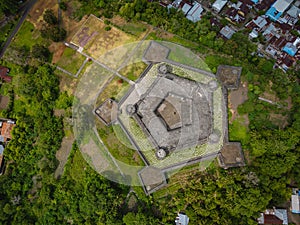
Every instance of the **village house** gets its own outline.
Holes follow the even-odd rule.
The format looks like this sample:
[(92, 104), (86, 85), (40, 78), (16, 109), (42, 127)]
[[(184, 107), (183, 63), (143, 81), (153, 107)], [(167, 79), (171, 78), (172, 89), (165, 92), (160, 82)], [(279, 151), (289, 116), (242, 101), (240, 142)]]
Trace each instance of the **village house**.
[(266, 13), (266, 14), (271, 20), (276, 21), (277, 21), (286, 10), (291, 4), (294, 1), (292, 0), (277, 0), (269, 9)]
[(272, 209), (268, 209), (264, 211), (258, 219), (258, 224), (273, 225), (277, 224), (288, 225), (288, 221), (287, 210), (285, 209), (276, 209), (275, 207)]
[(188, 225), (189, 221), (189, 217), (183, 213), (178, 213), (178, 216), (177, 216), (175, 221), (176, 225)]
[(12, 81), (12, 77), (8, 75), (9, 71), (10, 70), (6, 67), (2, 66), (0, 66), (0, 79), (6, 82), (10, 82)]
[(231, 27), (227, 26), (223, 27), (220, 31), (220, 33), (222, 36), (223, 37), (226, 39), (230, 39), (235, 32)]
[(213, 10), (218, 13), (224, 8), (228, 1), (229, 0), (217, 0), (213, 3), (212, 8)]
[(194, 4), (192, 8), (187, 12), (186, 18), (192, 21), (193, 22), (197, 22), (201, 20), (201, 16), (204, 10), (203, 9), (199, 2), (194, 2)]
[(299, 189), (293, 189), (293, 193), (291, 197), (291, 212), (293, 213), (300, 214), (300, 193)]

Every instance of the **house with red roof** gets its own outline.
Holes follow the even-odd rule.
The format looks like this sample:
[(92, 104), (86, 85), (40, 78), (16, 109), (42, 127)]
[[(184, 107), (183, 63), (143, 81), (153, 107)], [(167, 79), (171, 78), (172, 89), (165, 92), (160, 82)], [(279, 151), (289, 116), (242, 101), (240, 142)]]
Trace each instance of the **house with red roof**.
[(0, 79), (6, 82), (10, 82), (12, 81), (12, 77), (8, 75), (9, 71), (10, 70), (6, 67), (2, 66), (0, 66)]

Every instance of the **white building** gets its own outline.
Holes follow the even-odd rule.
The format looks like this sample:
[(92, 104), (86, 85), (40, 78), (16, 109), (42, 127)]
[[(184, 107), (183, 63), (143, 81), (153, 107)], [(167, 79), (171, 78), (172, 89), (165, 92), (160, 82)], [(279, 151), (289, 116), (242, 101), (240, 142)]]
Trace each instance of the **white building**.
[(291, 212), (293, 213), (300, 214), (300, 191), (297, 189), (293, 189), (293, 193), (291, 197)]
[(186, 18), (192, 21), (193, 22), (197, 22), (201, 20), (201, 15), (204, 10), (203, 9), (201, 5), (197, 2), (196, 1), (192, 8), (188, 11)]
[(227, 4), (228, 0), (216, 0), (212, 6), (213, 10), (214, 10), (218, 13), (223, 9), (226, 4)]
[(185, 3), (182, 8), (182, 10), (185, 16), (187, 14), (192, 7), (192, 6), (186, 3)]

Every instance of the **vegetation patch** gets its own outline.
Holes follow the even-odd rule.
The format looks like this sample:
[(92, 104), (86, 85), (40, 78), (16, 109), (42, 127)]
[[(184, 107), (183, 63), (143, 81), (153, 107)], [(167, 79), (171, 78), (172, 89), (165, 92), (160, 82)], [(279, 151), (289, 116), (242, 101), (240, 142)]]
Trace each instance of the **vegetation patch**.
[(25, 46), (31, 49), (33, 45), (37, 44), (48, 45), (49, 43), (48, 41), (42, 38), (39, 30), (35, 29), (34, 25), (30, 22), (28, 21), (24, 21), (24, 22), (17, 34), (13, 42), (15, 45), (20, 46)]
[(66, 47), (63, 53), (63, 54), (57, 63), (57, 65), (70, 72), (74, 74), (76, 74), (79, 69), (84, 61), (85, 59), (85, 57), (80, 54), (73, 49)]
[(229, 140), (232, 141), (240, 141), (244, 144), (248, 143), (249, 142), (248, 127), (245, 122), (247, 122), (246, 121), (245, 117), (241, 116), (237, 118), (230, 124), (229, 125)]
[(6, 26), (1, 27), (0, 32), (1, 30), (0, 35), (0, 48), (3, 45), (9, 35), (11, 31), (14, 27), (15, 23), (15, 21), (11, 22), (10, 22), (5, 25)]
[(107, 126), (100, 122), (97, 122), (97, 126), (99, 135), (106, 146), (109, 150), (113, 157), (118, 160), (129, 165), (139, 166), (143, 166), (143, 162), (139, 156), (136, 150), (132, 148), (132, 146), (126, 135), (123, 132), (120, 126), (118, 125)]
[(100, 94), (97, 99), (96, 104), (97, 107), (107, 99), (110, 98), (114, 100), (118, 101), (122, 98), (124, 93), (129, 89), (130, 85), (126, 82), (124, 82), (121, 78), (117, 77), (115, 77), (104, 89)]
[(129, 79), (134, 81), (138, 79), (138, 78), (145, 69), (146, 69), (147, 66), (148, 65), (143, 62), (141, 61), (142, 62), (133, 63), (125, 67), (120, 70), (120, 74), (121, 74)]

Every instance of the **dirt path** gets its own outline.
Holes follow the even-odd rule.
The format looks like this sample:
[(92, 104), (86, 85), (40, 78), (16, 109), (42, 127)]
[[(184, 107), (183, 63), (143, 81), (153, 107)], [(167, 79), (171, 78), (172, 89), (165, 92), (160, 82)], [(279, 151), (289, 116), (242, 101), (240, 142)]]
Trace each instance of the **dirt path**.
[(55, 178), (58, 178), (63, 174), (65, 165), (68, 159), (68, 157), (71, 151), (74, 140), (75, 140), (73, 135), (68, 136), (70, 137), (64, 137), (62, 141), (61, 148), (57, 151), (56, 156), (59, 162), (59, 164), (55, 172)]
[[(229, 110), (231, 111), (232, 115), (231, 120), (228, 122), (231, 123), (239, 116), (237, 110), (238, 106), (245, 102), (248, 98), (247, 94), (248, 92), (248, 86), (246, 82), (245, 83), (241, 83), (239, 88), (236, 90), (230, 92), (229, 95)], [(244, 118), (246, 119), (247, 122), (248, 120), (248, 118)]]

